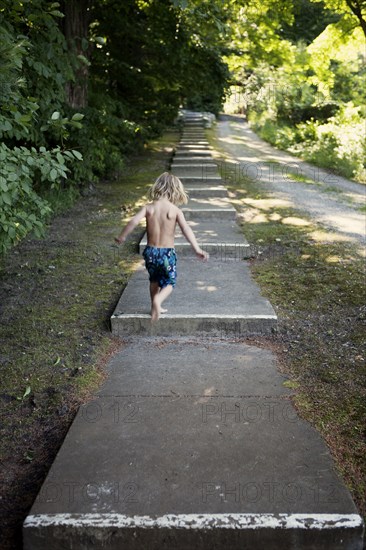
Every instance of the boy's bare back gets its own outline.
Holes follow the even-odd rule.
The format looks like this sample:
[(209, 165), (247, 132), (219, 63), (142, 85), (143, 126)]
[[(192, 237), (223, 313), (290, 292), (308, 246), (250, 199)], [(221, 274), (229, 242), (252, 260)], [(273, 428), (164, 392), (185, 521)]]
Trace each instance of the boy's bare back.
[(160, 199), (150, 204), (146, 205), (146, 217), (147, 241), (150, 246), (165, 248), (170, 248), (174, 247), (175, 227), (179, 217), (180, 210), (167, 199)]

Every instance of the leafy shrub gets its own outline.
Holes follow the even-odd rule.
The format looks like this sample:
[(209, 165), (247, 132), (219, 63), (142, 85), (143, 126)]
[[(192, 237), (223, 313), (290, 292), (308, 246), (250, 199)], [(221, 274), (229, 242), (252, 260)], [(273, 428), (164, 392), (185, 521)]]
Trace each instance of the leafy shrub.
[(290, 148), (292, 152), (301, 154), (306, 159), (320, 166), (332, 169), (348, 178), (353, 178), (361, 182), (366, 182), (366, 164), (365, 121), (360, 114), (360, 110), (350, 103), (341, 109), (335, 117), (331, 117), (326, 124), (322, 124), (314, 121), (305, 125), (298, 125), (298, 130), (304, 138), (303, 142)]
[(38, 150), (33, 147), (29, 149), (23, 146), (10, 149), (3, 142), (0, 146), (0, 252), (4, 252), (28, 233), (34, 230), (35, 236), (41, 236), (44, 231), (44, 223), (52, 212), (48, 202), (41, 196), (42, 186), (51, 184), (51, 189), (59, 189), (70, 170), (67, 165), (81, 159), (79, 151), (67, 151), (61, 152), (60, 147), (50, 151), (41, 146)]

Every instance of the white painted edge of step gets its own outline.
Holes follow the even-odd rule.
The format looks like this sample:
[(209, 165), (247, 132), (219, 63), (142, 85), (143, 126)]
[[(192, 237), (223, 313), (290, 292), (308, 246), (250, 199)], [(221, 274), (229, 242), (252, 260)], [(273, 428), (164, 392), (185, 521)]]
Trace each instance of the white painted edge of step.
[(131, 516), (115, 513), (107, 513), (71, 514), (65, 513), (63, 514), (40, 514), (30, 515), (24, 520), (23, 528), (36, 528), (57, 526), (80, 527), (86, 526), (104, 528), (148, 528), (211, 529), (295, 529), (314, 530), (347, 528), (348, 529), (362, 527), (363, 521), (359, 514), (235, 514), (181, 514), (177, 515), (171, 514), (158, 517), (146, 516)]
[[(200, 247), (213, 247), (211, 246), (220, 247), (230, 247), (234, 246), (236, 248), (250, 248), (250, 243), (227, 242), (208, 242), (199, 240)], [(175, 243), (175, 248), (182, 247), (191, 247), (190, 243), (185, 241), (180, 242), (182, 243)], [(147, 246), (147, 241), (145, 237), (139, 242), (140, 246)], [(186, 220), (189, 222), (195, 220)], [(193, 260), (195, 255), (192, 255)], [(179, 234), (178, 238), (181, 236)]]
[[(277, 315), (265, 315), (261, 314), (255, 315), (241, 315), (219, 314), (161, 314), (159, 319), (166, 318), (173, 319), (171, 318), (184, 319), (226, 319), (240, 320), (251, 319), (272, 319), (277, 320)], [(118, 318), (139, 318), (144, 319), (146, 318), (151, 319), (151, 314), (129, 313), (121, 313), (119, 314), (113, 314), (111, 318), (117, 319)]]
[(188, 206), (180, 208), (186, 213), (193, 213), (197, 214), (202, 213), (214, 213), (229, 212), (231, 213), (236, 211), (234, 207), (227, 206), (212, 208), (209, 207), (205, 208), (202, 207), (198, 208), (192, 208)]

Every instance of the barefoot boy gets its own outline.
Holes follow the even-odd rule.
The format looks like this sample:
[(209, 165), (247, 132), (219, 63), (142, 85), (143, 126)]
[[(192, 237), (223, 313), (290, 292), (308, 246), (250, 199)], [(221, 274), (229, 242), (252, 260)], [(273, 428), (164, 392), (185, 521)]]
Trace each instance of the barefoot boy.
[(134, 216), (115, 240), (119, 244), (124, 242), (127, 236), (145, 216), (146, 220), (147, 232), (147, 245), (143, 251), (143, 255), (150, 280), (151, 314), (152, 321), (158, 320), (160, 313), (166, 311), (161, 308), (163, 302), (171, 293), (176, 283), (176, 266), (177, 258), (174, 246), (175, 229), (177, 222), (183, 234), (192, 246), (196, 254), (200, 259), (207, 260), (209, 255), (200, 248), (193, 233), (182, 212), (176, 205), (187, 203), (188, 198), (180, 179), (168, 172), (164, 172), (158, 178), (150, 190), (150, 197), (153, 202), (146, 205)]

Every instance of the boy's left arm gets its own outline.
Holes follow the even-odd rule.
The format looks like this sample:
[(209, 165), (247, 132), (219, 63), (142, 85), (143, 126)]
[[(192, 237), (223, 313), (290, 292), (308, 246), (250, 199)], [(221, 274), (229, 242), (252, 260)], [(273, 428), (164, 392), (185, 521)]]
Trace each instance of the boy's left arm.
[(125, 241), (128, 234), (132, 232), (133, 230), (144, 217), (146, 217), (146, 206), (144, 206), (128, 223), (119, 236), (115, 238), (115, 241), (119, 244), (120, 244)]

